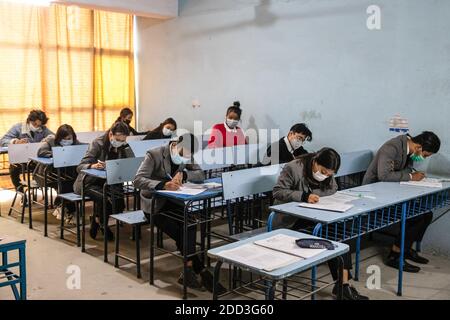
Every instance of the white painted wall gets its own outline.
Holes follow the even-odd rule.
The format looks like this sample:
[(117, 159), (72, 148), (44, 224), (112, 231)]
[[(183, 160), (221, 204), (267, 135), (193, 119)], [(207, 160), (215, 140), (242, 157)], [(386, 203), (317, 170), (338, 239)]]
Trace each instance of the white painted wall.
[(126, 0), (128, 1), (120, 0), (69, 0), (57, 0), (53, 2), (58, 2), (68, 4), (73, 4), (93, 8), (100, 8), (106, 10), (116, 11), (130, 13), (135, 15), (158, 18), (172, 18), (178, 16), (178, 0)]
[[(450, 174), (450, 108), (449, 104), (450, 90), (450, 0), (379, 0), (375, 1), (355, 0), (186, 0), (180, 2), (180, 18), (160, 23), (138, 18), (138, 58), (139, 72), (140, 128), (152, 128), (167, 116), (172, 116), (185, 128), (192, 128), (194, 120), (203, 120), (205, 128), (223, 120), (227, 106), (237, 99), (243, 104), (243, 128), (280, 128), (285, 132), (295, 122), (306, 121), (313, 131), (314, 142), (306, 148), (314, 151), (323, 146), (331, 146), (342, 152), (368, 148), (375, 149), (395, 134), (388, 132), (387, 120), (397, 112), (408, 118), (413, 135), (426, 129), (435, 131), (443, 140), (441, 155), (436, 157)], [(450, 214), (431, 229), (425, 241), (444, 252), (450, 252), (450, 233), (441, 231), (450, 227)], [(369, 31), (366, 27), (366, 7), (375, 3), (381, 7), (382, 27), (381, 31)], [(200, 99), (201, 109), (192, 109), (192, 99)]]

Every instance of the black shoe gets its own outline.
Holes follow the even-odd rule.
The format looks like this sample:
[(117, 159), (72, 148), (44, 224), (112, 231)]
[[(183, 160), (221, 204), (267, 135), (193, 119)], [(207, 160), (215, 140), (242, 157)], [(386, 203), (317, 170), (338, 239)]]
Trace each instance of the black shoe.
[(106, 229), (106, 233), (104, 229), (102, 229), (104, 235), (107, 239), (109, 241), (114, 241), (114, 235), (110, 228), (107, 225)]
[[(213, 292), (213, 283), (214, 285), (213, 275), (206, 269), (205, 269), (200, 273), (201, 281), (201, 282), (204, 288), (210, 292)], [(227, 292), (227, 291), (218, 281), (217, 286), (217, 295), (221, 295)]]
[[(343, 300), (368, 300), (370, 299), (366, 296), (359, 294), (359, 292), (352, 286), (348, 284), (344, 284), (343, 287), (343, 297), (342, 295)], [(337, 296), (337, 284), (336, 284), (333, 289), (332, 292), (333, 296)]]
[[(386, 261), (385, 260), (385, 265), (389, 266), (396, 269), (399, 269), (400, 255), (396, 253), (391, 252)], [(420, 267), (410, 264), (405, 260), (403, 262), (403, 271), (406, 272), (413, 273), (417, 273), (420, 271)]]
[(182, 285), (183, 285), (184, 279), (185, 276), (186, 278), (186, 284), (189, 288), (198, 290), (203, 291), (202, 284), (198, 281), (197, 277), (192, 268), (188, 267), (186, 271), (187, 271), (186, 274), (181, 273), (179, 278), (177, 282)]
[(89, 232), (91, 238), (95, 240), (97, 236), (98, 231), (100, 226), (95, 220), (95, 218), (92, 218), (91, 224)]
[(407, 259), (420, 264), (426, 264), (430, 261), (429, 260), (423, 257), (419, 256), (419, 254), (414, 249), (410, 249), (409, 251), (405, 253), (405, 259)]

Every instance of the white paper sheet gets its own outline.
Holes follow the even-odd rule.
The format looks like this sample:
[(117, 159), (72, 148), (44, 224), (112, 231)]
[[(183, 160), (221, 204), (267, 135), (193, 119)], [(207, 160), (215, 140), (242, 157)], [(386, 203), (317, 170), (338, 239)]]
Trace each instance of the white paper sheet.
[(250, 242), (249, 244), (243, 245), (233, 249), (225, 250), (219, 253), (220, 256), (237, 262), (244, 265), (257, 269), (264, 270), (269, 272), (303, 260), (302, 258), (256, 245)]
[(287, 235), (279, 234), (269, 238), (253, 242), (257, 245), (261, 246), (282, 252), (300, 257), (305, 259), (313, 257), (327, 250), (328, 249), (316, 249), (300, 248), (296, 243), (297, 238)]
[(320, 197), (319, 202), (312, 204), (304, 202), (298, 204), (300, 207), (304, 207), (309, 208), (323, 210), (340, 212), (344, 212), (352, 208), (354, 206), (349, 202), (356, 199), (355, 197), (340, 193), (336, 193), (330, 196)]
[(414, 181), (400, 182), (400, 184), (407, 185), (417, 186), (424, 187), (437, 188), (441, 188), (443, 187), (442, 182), (440, 179), (432, 178), (425, 178), (420, 181)]
[(190, 182), (183, 184), (183, 188), (184, 187), (192, 189), (213, 189), (222, 187), (222, 185), (221, 183), (211, 182), (199, 184), (193, 183), (188, 183)]
[(197, 188), (187, 187), (183, 185), (184, 186), (181, 186), (179, 190), (176, 191), (162, 190), (158, 192), (165, 193), (175, 194), (188, 195), (193, 195), (191, 196), (197, 195), (207, 190), (208, 189), (202, 188)]

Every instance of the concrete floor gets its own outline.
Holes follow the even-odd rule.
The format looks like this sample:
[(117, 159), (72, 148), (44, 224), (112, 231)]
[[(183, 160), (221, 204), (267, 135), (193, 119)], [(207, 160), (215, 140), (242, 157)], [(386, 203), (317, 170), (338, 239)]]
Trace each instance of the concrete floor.
[[(82, 253), (71, 241), (75, 238), (68, 234), (65, 240), (59, 240), (57, 222), (50, 214), (49, 238), (43, 237), (42, 212), (39, 208), (33, 210), (35, 230), (30, 230), (26, 223), (22, 225), (17, 219), (6, 216), (13, 192), (0, 190), (0, 200), (2, 217), (0, 217), (0, 236), (7, 235), (27, 239), (28, 299), (181, 299), (181, 286), (175, 283), (181, 270), (181, 261), (170, 255), (161, 255), (156, 258), (155, 273), (155, 286), (150, 286), (147, 281), (149, 277), (148, 266), (148, 231), (143, 227), (142, 252), (142, 281), (135, 277), (135, 266), (122, 261), (120, 270), (112, 266), (113, 257), (113, 242), (109, 248), (109, 265), (103, 262), (101, 234), (96, 241), (87, 238), (87, 253)], [(368, 242), (362, 253), (361, 274), (359, 282), (353, 282), (356, 288), (373, 299), (450, 299), (450, 260), (444, 257), (423, 254), (432, 261), (417, 274), (404, 274), (404, 297), (396, 297), (397, 271), (382, 264), (382, 257), (386, 252), (388, 245), (381, 240)], [(381, 270), (381, 289), (368, 290), (365, 285), (369, 275), (365, 272), (370, 265), (378, 265)], [(81, 289), (68, 289), (66, 284), (70, 276), (67, 272), (68, 266), (77, 265), (81, 271)], [(130, 256), (134, 256), (134, 243), (129, 239), (130, 229), (121, 228), (121, 249)], [(190, 291), (188, 299), (211, 299), (209, 292)], [(0, 300), (13, 298), (10, 288), (0, 288)], [(325, 275), (324, 280), (330, 280), (326, 266), (320, 266), (318, 275)], [(331, 299), (329, 288), (317, 295), (319, 299)], [(166, 248), (173, 248), (174, 244), (169, 239), (165, 243)], [(227, 269), (223, 271), (224, 278), (228, 274)]]

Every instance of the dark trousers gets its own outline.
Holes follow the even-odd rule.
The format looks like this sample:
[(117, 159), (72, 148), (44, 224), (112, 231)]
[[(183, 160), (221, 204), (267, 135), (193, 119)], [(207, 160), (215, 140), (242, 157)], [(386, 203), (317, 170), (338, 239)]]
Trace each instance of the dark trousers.
[(11, 181), (13, 184), (16, 190), (21, 186), (21, 180), (20, 176), (22, 172), (22, 168), (20, 164), (10, 164), (9, 170)]
[[(95, 202), (97, 210), (94, 214), (93, 220), (95, 217), (99, 217), (100, 222), (103, 224), (103, 184), (94, 184), (86, 187), (85, 194), (87, 195)], [(108, 188), (111, 188), (115, 194), (115, 214), (123, 212), (125, 207), (124, 197), (123, 192), (123, 185), (114, 185), (112, 186), (108, 186)], [(105, 224), (107, 226), (108, 219), (112, 212), (112, 204), (111, 199), (108, 195), (106, 201), (106, 214), (107, 220)]]
[[(343, 260), (343, 269), (348, 271), (348, 280), (352, 279), (352, 273), (351, 275), (352, 265), (352, 260), (351, 256), (352, 248), (352, 243), (346, 242), (350, 247), (349, 251), (341, 256)], [(337, 281), (338, 279), (339, 266), (337, 258), (327, 261), (330, 271), (330, 272), (334, 281)], [(301, 219), (298, 219), (293, 226), (292, 229), (297, 231), (298, 230), (304, 229), (315, 225), (313, 222)]]
[[(426, 213), (410, 219), (406, 219), (405, 230), (405, 241), (404, 246), (405, 250), (409, 250), (414, 242), (422, 241), (425, 233), (428, 227), (431, 223), (433, 217), (433, 213), (431, 211)], [(400, 247), (401, 239), (401, 230), (400, 229), (394, 243), (397, 247)]]
[[(176, 242), (177, 249), (183, 254), (184, 246), (184, 242), (183, 233), (184, 235), (183, 223), (161, 214), (154, 215), (154, 221), (155, 225), (172, 239)], [(196, 249), (196, 225), (189, 227), (187, 231), (187, 254), (189, 255), (194, 253)], [(199, 256), (197, 255), (188, 258), (189, 261), (192, 261), (193, 271), (198, 274), (205, 268)], [(181, 207), (169, 201), (167, 201), (166, 205), (159, 211), (167, 213), (171, 211), (180, 211)], [(147, 213), (146, 213), (148, 220), (149, 218)]]

